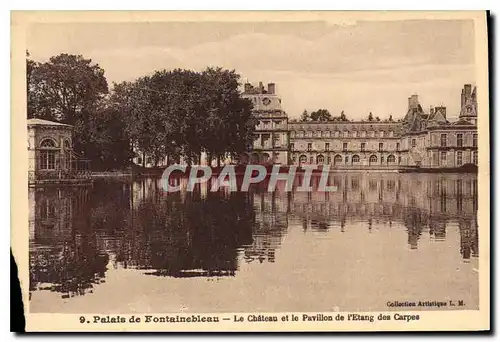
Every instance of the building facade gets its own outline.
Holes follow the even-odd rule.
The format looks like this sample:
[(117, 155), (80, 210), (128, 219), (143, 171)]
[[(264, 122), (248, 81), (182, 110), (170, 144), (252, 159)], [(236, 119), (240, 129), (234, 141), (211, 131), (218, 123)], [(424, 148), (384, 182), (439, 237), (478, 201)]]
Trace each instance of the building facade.
[(70, 125), (35, 118), (27, 120), (28, 146), (28, 175), (29, 185), (40, 185), (52, 183), (63, 183), (67, 182), (71, 183), (90, 182), (90, 174), (89, 161), (79, 158), (73, 150), (72, 134), (74, 128)]
[(253, 114), (258, 122), (255, 133), (253, 145), (251, 151), (242, 156), (241, 163), (264, 164), (289, 164), (289, 135), (288, 118), (286, 112), (282, 110), (281, 99), (276, 93), (274, 83), (269, 83), (266, 90), (261, 81), (258, 87), (254, 87), (249, 83), (244, 84), (244, 91), (241, 97), (251, 100), (253, 107)]
[(254, 114), (258, 121), (253, 149), (241, 159), (245, 163), (270, 163), (300, 165), (329, 165), (331, 169), (399, 169), (420, 167), (425, 168), (453, 168), (468, 164), (478, 164), (477, 141), (477, 107), (476, 88), (468, 84), (464, 86), (461, 96), (461, 110), (458, 120), (454, 122), (447, 120), (446, 106), (439, 106), (425, 111), (419, 102), (418, 95), (413, 95), (408, 98), (408, 109), (404, 118), (396, 121), (346, 121), (324, 122), (290, 122), (281, 105), (281, 99), (275, 92), (275, 83), (270, 83), (266, 91), (261, 82), (257, 88), (247, 83), (242, 97), (251, 99), (254, 106)]

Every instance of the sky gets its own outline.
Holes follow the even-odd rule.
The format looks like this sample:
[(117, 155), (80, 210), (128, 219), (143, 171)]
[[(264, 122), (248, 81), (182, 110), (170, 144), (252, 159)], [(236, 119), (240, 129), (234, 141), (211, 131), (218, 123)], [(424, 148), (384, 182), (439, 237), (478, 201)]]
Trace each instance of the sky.
[(304, 109), (310, 112), (322, 108), (328, 109), (334, 116), (343, 111), (349, 119), (364, 119), (371, 112), (382, 119), (392, 115), (395, 119), (405, 117), (409, 95), (418, 94), (423, 107), (446, 105), (449, 118), (458, 116), (460, 109), (460, 92), (465, 83), (475, 84), (474, 25), (472, 20), (433, 20), (355, 21), (338, 24), (319, 20), (315, 21), (273, 22), (159, 22), (125, 23), (39, 23), (31, 25), (27, 38), (27, 47), (33, 60), (42, 61), (60, 53), (80, 54), (101, 66), (110, 85), (114, 82), (129, 81), (161, 69), (185, 68), (199, 71), (211, 65), (236, 70), (241, 76), (241, 82), (276, 82), (276, 91), (282, 98), (283, 108), (291, 118), (298, 118)]

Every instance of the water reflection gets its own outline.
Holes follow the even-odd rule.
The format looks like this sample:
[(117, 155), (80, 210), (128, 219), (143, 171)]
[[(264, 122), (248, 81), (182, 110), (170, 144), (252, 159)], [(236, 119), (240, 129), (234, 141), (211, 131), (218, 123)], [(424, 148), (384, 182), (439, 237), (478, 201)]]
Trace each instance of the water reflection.
[[(279, 183), (277, 191), (268, 194), (264, 185), (253, 187), (249, 193), (231, 193), (223, 189), (214, 193), (209, 191), (211, 184), (196, 187), (194, 192), (165, 193), (161, 188), (159, 180), (148, 179), (130, 183), (96, 183), (93, 188), (30, 188), (30, 291), (50, 290), (65, 298), (90, 293), (106, 280), (106, 272), (111, 269), (135, 269), (147, 276), (182, 278), (203, 277), (210, 278), (237, 277), (244, 264), (281, 263), (277, 252), (293, 226), (300, 228), (304, 234), (316, 234), (318, 239), (335, 229), (346, 235), (362, 226), (368, 235), (375, 231), (406, 230), (408, 250), (418, 251), (420, 241), (424, 236), (438, 243), (447, 240), (447, 229), (459, 229), (459, 249), (443, 253), (460, 253), (462, 260), (466, 262), (478, 256), (477, 198), (477, 177), (472, 175), (352, 174), (332, 174), (328, 182), (338, 187), (338, 192), (284, 192), (284, 183)], [(297, 250), (306, 260), (309, 252)], [(312, 182), (316, 188), (319, 180)]]

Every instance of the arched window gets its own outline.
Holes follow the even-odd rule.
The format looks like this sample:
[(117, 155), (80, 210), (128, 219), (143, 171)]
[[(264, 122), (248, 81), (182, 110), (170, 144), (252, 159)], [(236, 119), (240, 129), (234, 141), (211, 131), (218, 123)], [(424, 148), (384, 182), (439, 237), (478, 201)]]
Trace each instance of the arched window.
[(39, 169), (44, 170), (54, 170), (56, 167), (56, 156), (57, 146), (54, 140), (50, 139), (43, 139), (40, 144)]
[(376, 155), (371, 155), (369, 159), (370, 164), (378, 162), (376, 161), (378, 160)]
[(299, 162), (300, 164), (307, 163), (307, 156), (305, 155), (301, 155), (299, 158)]
[(324, 162), (324, 157), (322, 155), (318, 155), (316, 161), (317, 159), (317, 164), (323, 164)]
[(361, 158), (357, 155), (353, 155), (352, 158), (352, 163), (359, 163), (360, 159)]
[(336, 155), (334, 158), (334, 164), (338, 164), (342, 163), (342, 156), (340, 155)]
[(387, 161), (389, 164), (397, 162), (396, 161), (396, 160), (395, 156), (391, 154), (391, 156), (390, 154), (387, 158)]
[(54, 140), (48, 138), (41, 141), (40, 146), (42, 148), (56, 148), (57, 146)]

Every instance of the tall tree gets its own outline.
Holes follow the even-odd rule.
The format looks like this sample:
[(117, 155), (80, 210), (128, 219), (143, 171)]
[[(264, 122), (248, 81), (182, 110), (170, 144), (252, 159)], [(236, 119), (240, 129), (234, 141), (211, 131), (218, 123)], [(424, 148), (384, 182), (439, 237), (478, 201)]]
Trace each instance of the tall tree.
[(202, 151), (219, 160), (227, 154), (235, 155), (245, 151), (252, 141), (255, 124), (251, 115), (251, 102), (241, 98), (238, 89), (239, 76), (235, 72), (218, 68), (209, 68), (201, 73), (187, 70), (157, 71), (151, 76), (143, 77), (132, 83), (126, 83), (114, 86), (115, 102), (121, 104), (129, 136), (135, 148), (153, 158), (156, 163), (166, 155), (177, 159), (181, 154), (189, 164), (199, 162)]
[(104, 75), (104, 70), (96, 64), (80, 55), (61, 54), (50, 58), (47, 62), (42, 63), (33, 61), (27, 50), (26, 54), (27, 72), (27, 96), (28, 118), (38, 118), (70, 124), (74, 126), (74, 151), (91, 160), (93, 169), (119, 168), (127, 165), (131, 156), (128, 139), (125, 133), (121, 115), (110, 104), (107, 81)]
[(373, 115), (372, 112), (370, 112), (368, 117), (368, 121), (373, 121), (374, 117), (373, 119)]
[(312, 112), (310, 116), (312, 121), (318, 121), (322, 122), (331, 121), (332, 119), (332, 117), (329, 111), (325, 109), (319, 109), (316, 111)]
[(48, 62), (42, 63), (36, 63), (27, 58), (27, 76), (29, 97), (28, 110), (28, 117), (44, 117), (74, 125), (80, 120), (84, 120), (86, 114), (95, 109), (100, 100), (108, 93), (108, 85), (102, 68), (97, 64), (93, 64), (91, 59), (86, 59), (80, 55), (61, 54), (50, 58)]

